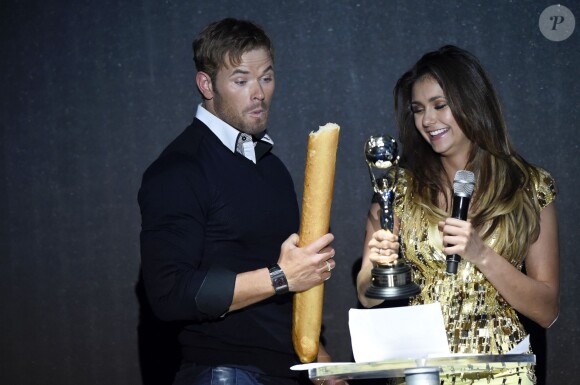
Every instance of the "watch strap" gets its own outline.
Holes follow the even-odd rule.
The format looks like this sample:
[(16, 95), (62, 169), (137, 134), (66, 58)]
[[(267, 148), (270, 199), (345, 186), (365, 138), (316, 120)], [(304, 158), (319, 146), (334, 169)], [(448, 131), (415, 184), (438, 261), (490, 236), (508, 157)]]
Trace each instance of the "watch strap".
[(278, 264), (274, 264), (268, 267), (268, 268), (273, 287), (274, 287), (276, 294), (279, 295), (285, 294), (289, 292), (289, 288), (286, 276)]

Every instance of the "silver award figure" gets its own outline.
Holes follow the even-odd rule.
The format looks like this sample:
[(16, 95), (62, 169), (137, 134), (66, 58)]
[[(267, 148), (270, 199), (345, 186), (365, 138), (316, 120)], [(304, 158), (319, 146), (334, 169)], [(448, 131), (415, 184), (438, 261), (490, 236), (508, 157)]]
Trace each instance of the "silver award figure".
[[(365, 156), (375, 194), (378, 198), (381, 209), (380, 216), (380, 224), (383, 229), (393, 232), (394, 221), (393, 216), (393, 206), (395, 198), (395, 186), (397, 182), (399, 158), (397, 144), (394, 138), (387, 135), (371, 136), (365, 144)], [(398, 259), (389, 264), (375, 266), (372, 270), (371, 285), (365, 293), (368, 298), (391, 300), (408, 298), (421, 292), (419, 286), (413, 282), (411, 269), (399, 255)], [(378, 177), (374, 176), (376, 171), (383, 173)]]

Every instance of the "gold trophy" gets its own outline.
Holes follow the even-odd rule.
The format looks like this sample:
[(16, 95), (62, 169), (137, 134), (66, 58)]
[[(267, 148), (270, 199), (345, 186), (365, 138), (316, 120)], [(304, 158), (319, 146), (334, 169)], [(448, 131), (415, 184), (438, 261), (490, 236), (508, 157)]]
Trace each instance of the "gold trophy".
[[(394, 188), (397, 182), (399, 157), (397, 142), (387, 134), (379, 136), (371, 136), (365, 144), (365, 156), (375, 194), (379, 199), (381, 209), (380, 216), (380, 223), (382, 228), (391, 232), (393, 231), (393, 207), (395, 196)], [(376, 265), (372, 270), (371, 284), (364, 295), (370, 298), (388, 300), (405, 299), (420, 293), (420, 287), (413, 282), (411, 269), (404, 261), (399, 252), (399, 258), (390, 264)], [(374, 173), (374, 169), (378, 169), (384, 174), (377, 178)]]

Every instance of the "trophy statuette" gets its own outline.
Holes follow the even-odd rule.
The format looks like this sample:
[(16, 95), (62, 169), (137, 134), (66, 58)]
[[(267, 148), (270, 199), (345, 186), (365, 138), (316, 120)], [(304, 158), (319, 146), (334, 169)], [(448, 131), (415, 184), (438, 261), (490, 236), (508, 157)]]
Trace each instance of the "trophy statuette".
[[(380, 219), (381, 228), (393, 232), (393, 207), (395, 196), (395, 186), (397, 182), (399, 158), (397, 144), (394, 138), (387, 135), (371, 136), (366, 143), (364, 151), (375, 195), (379, 198), (379, 204), (381, 208)], [(368, 298), (388, 300), (405, 299), (414, 296), (420, 292), (419, 286), (413, 282), (411, 269), (404, 261), (399, 252), (399, 258), (389, 264), (377, 265), (371, 270), (371, 284), (365, 293)], [(383, 175), (377, 178), (374, 173), (374, 168), (382, 171)], [(394, 167), (393, 173), (389, 171)]]

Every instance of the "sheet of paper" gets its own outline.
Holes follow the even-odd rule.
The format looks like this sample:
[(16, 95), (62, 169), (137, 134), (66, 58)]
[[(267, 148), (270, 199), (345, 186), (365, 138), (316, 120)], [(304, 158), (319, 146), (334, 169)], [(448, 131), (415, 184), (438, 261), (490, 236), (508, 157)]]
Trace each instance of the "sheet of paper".
[(529, 354), (530, 350), (530, 338), (528, 334), (523, 340), (518, 343), (514, 348), (507, 353), (508, 354)]
[(450, 354), (440, 304), (434, 302), (433, 304), (380, 309), (350, 309), (349, 314), (349, 325), (354, 358), (357, 363), (363, 362), (399, 359), (420, 359), (432, 355)]

